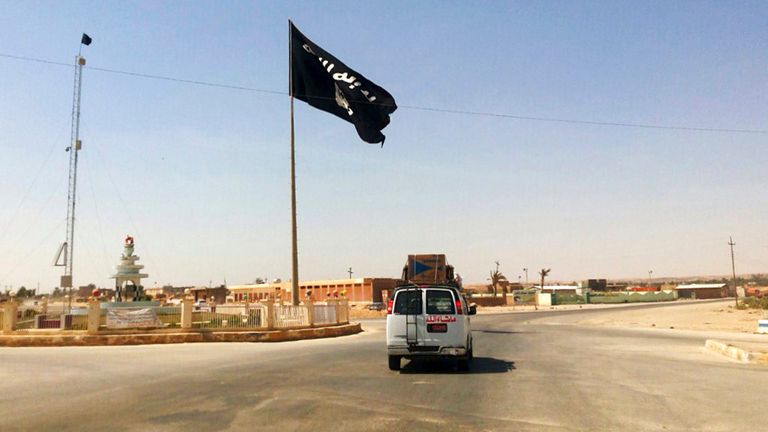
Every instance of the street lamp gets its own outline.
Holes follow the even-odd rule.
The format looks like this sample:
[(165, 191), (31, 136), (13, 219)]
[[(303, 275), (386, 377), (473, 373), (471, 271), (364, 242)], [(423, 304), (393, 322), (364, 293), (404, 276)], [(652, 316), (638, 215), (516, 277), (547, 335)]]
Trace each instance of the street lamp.
[(526, 284), (528, 284), (528, 268), (523, 268), (523, 270), (525, 273)]
[(652, 282), (651, 283), (652, 279), (652, 276), (653, 270), (649, 270), (648, 272), (649, 282), (649, 287), (651, 286)]

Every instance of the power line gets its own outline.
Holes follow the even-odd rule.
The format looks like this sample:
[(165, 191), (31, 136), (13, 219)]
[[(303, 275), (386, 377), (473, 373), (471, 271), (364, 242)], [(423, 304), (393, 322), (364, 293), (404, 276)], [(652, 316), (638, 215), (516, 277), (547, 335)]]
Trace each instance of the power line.
[(403, 105), (398, 107), (416, 110), (468, 115), (495, 117), (522, 120), (579, 124), (605, 126), (626, 127), (652, 129), (679, 130), (686, 131), (713, 132), (739, 133), (762, 134), (768, 133), (768, 130), (742, 129), (689, 127), (668, 125), (659, 125), (638, 123), (618, 122), (609, 122), (569, 119), (545, 117), (523, 116), (507, 114), (487, 112), (481, 112), (435, 108), (412, 106)]
[[(398, 108), (430, 112), (512, 119), (516, 120), (589, 125), (617, 127), (704, 132), (758, 134), (768, 134), (768, 130), (756, 129), (722, 128), (695, 127), (627, 122), (613, 122), (534, 116), (529, 116), (501, 113), (428, 107), (414, 105), (399, 105)], [(168, 81), (203, 86), (284, 96), (289, 96), (288, 92), (230, 84), (196, 80), (185, 79), (167, 76), (88, 66), (84, 67), (88, 69), (103, 72), (151, 79)], [(0, 57), (10, 58), (16, 60), (71, 67), (75, 65), (66, 63), (37, 58), (0, 53)], [(321, 98), (330, 100), (334, 98)]]

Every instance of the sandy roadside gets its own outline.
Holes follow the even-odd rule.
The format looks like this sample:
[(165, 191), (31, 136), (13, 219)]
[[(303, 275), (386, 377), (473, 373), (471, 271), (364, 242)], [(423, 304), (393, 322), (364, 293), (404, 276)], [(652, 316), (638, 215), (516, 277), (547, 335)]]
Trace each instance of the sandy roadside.
[(598, 316), (572, 317), (564, 317), (563, 321), (580, 325), (638, 328), (669, 328), (691, 330), (703, 330), (748, 333), (755, 333), (757, 326), (757, 321), (764, 318), (764, 312), (757, 310), (737, 310), (733, 305), (733, 299), (726, 299), (721, 301), (702, 303), (691, 301), (681, 301), (673, 305), (661, 308), (643, 309), (616, 309)]
[[(733, 299), (724, 299), (720, 301), (709, 302), (681, 301), (660, 308), (634, 309), (630, 306), (638, 304), (609, 304), (563, 305), (550, 307), (516, 306), (478, 307), (478, 315), (505, 313), (527, 313), (537, 311), (584, 309), (589, 310), (599, 309), (607, 311), (597, 316), (593, 314), (587, 315), (578, 314), (558, 317), (557, 322), (565, 324), (634, 328), (669, 328), (689, 330), (703, 330), (746, 333), (755, 333), (757, 326), (757, 320), (762, 319), (767, 312), (756, 310), (737, 310), (733, 305)], [(381, 318), (386, 316), (386, 311), (371, 311), (361, 308), (351, 308), (350, 313), (351, 319)]]

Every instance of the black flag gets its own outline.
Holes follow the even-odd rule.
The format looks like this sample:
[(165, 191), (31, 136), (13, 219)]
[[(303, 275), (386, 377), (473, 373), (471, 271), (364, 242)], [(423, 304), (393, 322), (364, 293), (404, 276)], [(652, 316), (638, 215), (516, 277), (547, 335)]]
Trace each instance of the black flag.
[(314, 107), (335, 115), (354, 124), (360, 137), (368, 143), (384, 143), (385, 137), (380, 131), (390, 123), (389, 115), (398, 108), (391, 94), (341, 62), (336, 58), (304, 36), (290, 21), (290, 47), (291, 83), (290, 94)]
[(83, 44), (87, 46), (91, 44), (92, 41), (91, 37), (84, 33), (83, 34), (81, 40), (81, 44)]

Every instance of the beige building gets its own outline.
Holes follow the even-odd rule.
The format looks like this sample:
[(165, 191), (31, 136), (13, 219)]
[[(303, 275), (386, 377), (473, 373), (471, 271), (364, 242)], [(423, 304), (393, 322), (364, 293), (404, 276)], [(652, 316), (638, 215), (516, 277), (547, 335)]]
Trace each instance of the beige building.
[(167, 286), (158, 287), (158, 286), (146, 288), (144, 289), (144, 293), (155, 298), (163, 295), (169, 298), (178, 297), (183, 296), (185, 289), (189, 289), (194, 288), (193, 286), (177, 287), (166, 285)]
[[(383, 278), (357, 278), (355, 279), (320, 280), (301, 282), (299, 286), (300, 292), (300, 299), (305, 299), (309, 290), (313, 300), (320, 301), (330, 298), (343, 297), (354, 303), (360, 303), (385, 302), (383, 296), (394, 289), (397, 279)], [(232, 285), (228, 287), (232, 298), (236, 302), (242, 302), (246, 301), (253, 302), (269, 298), (280, 299), (287, 301), (291, 301), (291, 282), (238, 285)]]

